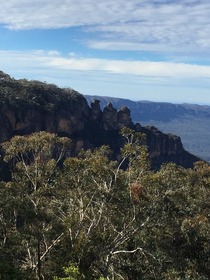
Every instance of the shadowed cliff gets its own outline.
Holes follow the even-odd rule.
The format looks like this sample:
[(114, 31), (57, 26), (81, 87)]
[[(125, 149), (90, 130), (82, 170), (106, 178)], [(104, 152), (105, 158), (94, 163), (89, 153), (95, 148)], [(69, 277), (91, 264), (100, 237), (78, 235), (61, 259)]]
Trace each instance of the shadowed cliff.
[[(123, 106), (126, 106), (130, 109), (132, 118), (134, 122), (140, 122), (142, 126), (149, 125), (157, 127), (160, 130), (165, 133), (169, 133), (177, 135), (181, 138), (184, 148), (191, 153), (201, 158), (206, 161), (210, 162), (210, 145), (209, 147), (210, 132), (209, 128), (210, 124), (210, 106), (193, 104), (174, 104), (166, 102), (137, 101), (133, 101), (128, 99), (110, 97), (94, 96), (95, 99), (100, 100), (101, 108), (104, 108), (108, 102), (111, 102), (115, 108), (119, 109)], [(89, 96), (85, 96), (89, 104), (92, 100), (93, 96)]]
[(116, 156), (124, 142), (119, 132), (123, 126), (129, 127), (136, 131), (145, 133), (147, 137), (147, 143), (153, 168), (158, 168), (162, 163), (169, 162), (173, 162), (186, 167), (192, 167), (193, 163), (199, 159), (184, 150), (180, 137), (165, 134), (153, 127), (143, 127), (139, 124), (134, 124), (130, 115), (130, 110), (126, 107), (116, 110), (110, 102), (103, 110), (100, 107), (100, 102), (97, 100), (93, 100), (90, 106), (82, 95), (72, 89), (61, 89), (54, 85), (44, 83), (37, 81), (17, 80), (13, 79), (7, 74), (0, 72), (0, 143), (8, 140), (15, 135), (24, 135), (39, 131), (45, 131), (55, 133), (61, 136), (67, 136), (71, 138), (73, 142), (73, 148), (70, 155), (75, 155), (83, 148), (92, 148), (108, 144)]

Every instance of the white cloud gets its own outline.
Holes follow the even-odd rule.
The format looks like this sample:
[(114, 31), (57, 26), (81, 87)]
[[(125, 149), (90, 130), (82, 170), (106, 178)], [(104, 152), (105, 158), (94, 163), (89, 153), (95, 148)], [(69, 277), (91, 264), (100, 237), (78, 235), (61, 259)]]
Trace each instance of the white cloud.
[(47, 51), (39, 50), (35, 50), (30, 52), (12, 51), (0, 51), (0, 67), (2, 70), (6, 66), (15, 67), (19, 69), (29, 68), (33, 69), (42, 68), (48, 69), (67, 70), (92, 71), (107, 72), (118, 74), (134, 75), (148, 77), (178, 78), (182, 79), (197, 78), (210, 78), (210, 66), (196, 65), (182, 63), (166, 62), (161, 62), (141, 61), (137, 60), (133, 61), (125, 60), (113, 60), (94, 58), (87, 58), (79, 57), (76, 55), (67, 57), (63, 57), (55, 50)]
[(191, 0), (173, 1), (141, 0), (133, 0), (129, 1), (121, 0), (114, 1), (110, 0), (51, 0), (37, 0), (32, 2), (29, 0), (8, 0), (1, 3), (0, 18), (0, 23), (7, 28), (13, 29), (54, 28), (80, 27), (82, 31), (90, 32), (94, 32), (96, 39), (88, 42), (91, 47), (102, 49), (118, 49), (158, 51), (171, 52), (175, 50), (179, 52), (187, 52), (192, 51), (201, 53), (205, 51), (209, 52), (210, 38), (210, 19), (209, 15), (210, 11), (210, 4), (209, 0), (195, 1)]
[(105, 71), (120, 74), (129, 74), (142, 76), (155, 77), (159, 76), (160, 77), (183, 78), (195, 78), (197, 77), (210, 78), (210, 66), (192, 65), (191, 64), (162, 62), (138, 61), (112, 60), (101, 59), (89, 58), (74, 58), (68, 59), (60, 57), (56, 57), (47, 62), (50, 67), (54, 67), (60, 69), (78, 70), (87, 71)]
[(63, 87), (69, 86), (84, 94), (89, 94), (114, 96), (124, 98), (129, 98), (135, 100), (145, 100), (177, 102), (201, 103), (210, 104), (210, 97), (209, 93), (210, 83), (210, 66), (203, 66), (179, 63), (156, 62), (111, 60), (91, 58), (88, 59), (80, 57), (76, 54), (70, 55), (63, 57), (53, 50), (51, 51), (35, 50), (30, 52), (12, 51), (0, 51), (0, 69), (17, 79), (21, 78), (41, 80), (56, 84)]

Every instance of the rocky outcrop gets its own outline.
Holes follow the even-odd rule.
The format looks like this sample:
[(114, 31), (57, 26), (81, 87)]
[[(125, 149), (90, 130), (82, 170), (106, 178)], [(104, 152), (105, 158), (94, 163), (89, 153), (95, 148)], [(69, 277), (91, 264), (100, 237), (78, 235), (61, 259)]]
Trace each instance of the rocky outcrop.
[[(158, 168), (164, 163), (169, 162), (173, 162), (179, 165), (186, 167), (192, 167), (193, 163), (200, 159), (184, 150), (180, 137), (170, 134), (165, 134), (160, 131), (154, 126), (143, 127), (138, 123), (134, 124), (132, 121), (130, 111), (128, 108), (123, 106), (120, 110), (116, 110), (111, 103), (104, 107), (103, 112), (100, 108), (99, 101), (93, 100), (91, 104), (91, 108), (95, 108), (94, 107), (97, 102), (97, 111), (101, 113), (98, 116), (98, 120), (96, 117), (93, 122), (88, 122), (88, 126), (87, 131), (91, 131), (91, 135), (89, 137), (90, 142), (95, 144), (95, 146), (99, 146), (103, 144), (109, 145), (117, 154), (123, 142), (119, 134), (120, 129), (125, 126), (130, 128), (138, 132), (146, 133), (146, 143), (148, 147), (149, 152), (153, 168)], [(94, 133), (97, 132), (97, 135)]]
[(126, 107), (116, 110), (110, 102), (103, 110), (100, 107), (100, 102), (94, 99), (89, 107), (86, 100), (80, 93), (70, 89), (60, 89), (54, 85), (50, 85), (36, 81), (16, 80), (9, 78), (7, 74), (5, 77), (0, 75), (0, 142), (8, 140), (15, 135), (23, 135), (42, 130), (55, 133), (61, 136), (67, 136), (71, 138), (73, 142), (72, 154), (75, 154), (83, 148), (93, 148), (102, 145), (109, 145), (114, 152), (114, 156), (118, 154), (123, 143), (123, 139), (119, 132), (122, 127), (125, 126), (144, 133), (147, 135), (147, 143), (154, 168), (158, 168), (162, 163), (171, 161), (190, 168), (197, 159), (195, 156), (191, 155), (184, 150), (181, 141), (179, 137), (164, 134), (153, 127), (143, 127), (139, 124), (134, 124), (131, 119), (130, 110)]
[(14, 135), (22, 135), (29, 134), (33, 132), (43, 130), (56, 133), (62, 135), (70, 136), (84, 131), (86, 121), (88, 121), (90, 109), (82, 95), (72, 90), (60, 89), (53, 85), (48, 85), (38, 82), (16, 81), (12, 80), (6, 82), (1, 79), (0, 86), (0, 142), (6, 141)]
[(101, 122), (102, 118), (102, 111), (100, 107), (100, 102), (101, 101), (97, 100), (94, 99), (91, 103), (90, 118), (91, 121)]
[(113, 107), (112, 103), (110, 103), (104, 108), (103, 113), (103, 126), (105, 130), (119, 129), (118, 114), (117, 110)]
[(118, 130), (123, 126), (130, 127), (134, 127), (134, 125), (131, 118), (130, 111), (127, 107), (123, 107), (119, 110), (113, 107), (112, 103), (109, 102), (104, 108), (102, 112), (100, 105), (100, 101), (95, 99), (93, 99), (93, 100), (90, 104), (91, 109), (90, 110), (90, 121), (94, 123), (94, 125), (99, 126), (105, 130), (107, 131), (112, 130)]
[(147, 135), (147, 144), (149, 149), (150, 157), (152, 161), (154, 168), (158, 168), (159, 167), (164, 163), (169, 162), (173, 162), (177, 164), (188, 168), (192, 167), (192, 163), (198, 161), (198, 158), (184, 150), (180, 137), (170, 134), (165, 134), (153, 126), (149, 126), (147, 127), (141, 127), (139, 130)]
[[(184, 148), (188, 150), (190, 153), (194, 154), (210, 163), (210, 147), (209, 143), (210, 133), (209, 127), (210, 119), (210, 106), (206, 105), (186, 104), (174, 104), (166, 102), (137, 101), (133, 101), (128, 99), (118, 98), (107, 96), (96, 96), (95, 94), (94, 98), (100, 100), (100, 103), (102, 110), (110, 101), (116, 109), (126, 106), (131, 110), (131, 116), (134, 123), (139, 122), (144, 126), (147, 125), (153, 125), (165, 133), (172, 133), (181, 137)], [(93, 96), (84, 95), (89, 104), (93, 98)]]
[(118, 112), (118, 121), (121, 127), (122, 126), (129, 127), (133, 127), (133, 123), (131, 118), (130, 111), (127, 107), (121, 107), (121, 108)]

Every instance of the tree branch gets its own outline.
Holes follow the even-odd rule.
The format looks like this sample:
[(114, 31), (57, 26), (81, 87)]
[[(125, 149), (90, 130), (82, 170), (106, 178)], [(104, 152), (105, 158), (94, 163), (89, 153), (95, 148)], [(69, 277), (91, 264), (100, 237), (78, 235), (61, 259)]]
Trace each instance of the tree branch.
[(62, 237), (64, 234), (65, 233), (63, 233), (59, 235), (47, 249), (42, 255), (40, 258), (40, 260), (43, 260), (45, 257), (50, 251), (54, 246), (60, 242)]

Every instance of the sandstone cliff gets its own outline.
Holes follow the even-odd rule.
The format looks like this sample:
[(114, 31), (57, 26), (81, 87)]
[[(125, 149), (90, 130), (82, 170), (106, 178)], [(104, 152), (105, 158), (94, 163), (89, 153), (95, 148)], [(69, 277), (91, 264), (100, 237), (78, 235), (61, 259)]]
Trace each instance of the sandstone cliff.
[(0, 72), (0, 142), (8, 140), (15, 135), (23, 135), (42, 130), (56, 133), (61, 136), (69, 136), (73, 141), (73, 149), (71, 153), (75, 154), (82, 148), (92, 148), (102, 145), (109, 145), (116, 155), (123, 143), (122, 138), (119, 133), (120, 128), (124, 126), (134, 129), (134, 130), (146, 133), (147, 137), (147, 143), (153, 165), (156, 168), (165, 162), (174, 162), (185, 167), (190, 167), (199, 159), (184, 150), (180, 138), (175, 136), (163, 134), (154, 127), (143, 127), (139, 124), (133, 124), (130, 114), (130, 110), (126, 107), (122, 107), (120, 110), (116, 110), (110, 102), (102, 111), (99, 100), (93, 100), (90, 107), (88, 105), (86, 99), (79, 93), (71, 89), (61, 89), (56, 86), (36, 81), (19, 80), (15, 80), (5, 73)]

